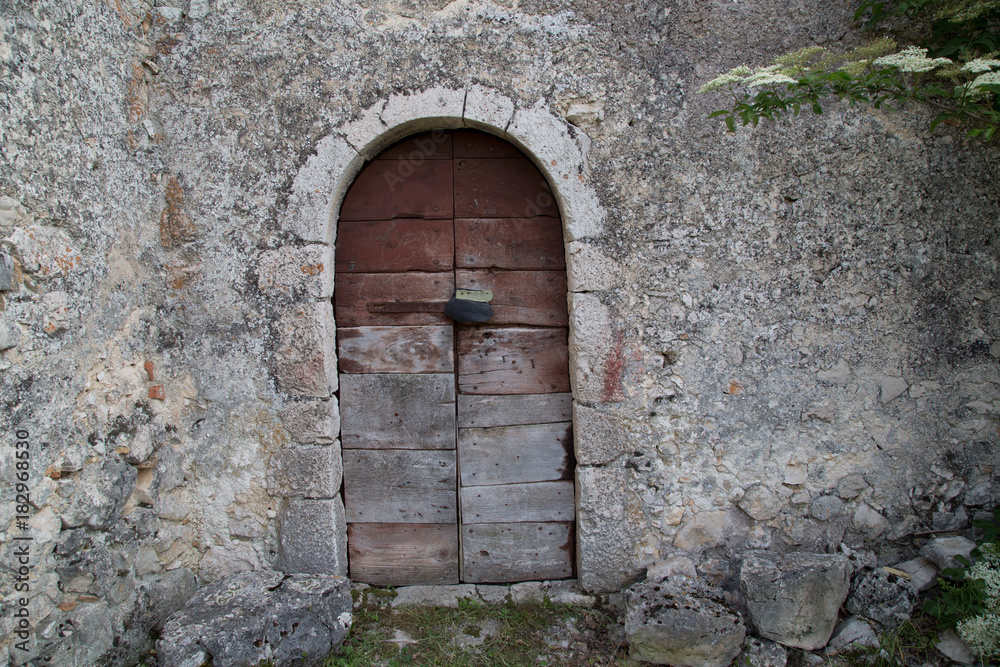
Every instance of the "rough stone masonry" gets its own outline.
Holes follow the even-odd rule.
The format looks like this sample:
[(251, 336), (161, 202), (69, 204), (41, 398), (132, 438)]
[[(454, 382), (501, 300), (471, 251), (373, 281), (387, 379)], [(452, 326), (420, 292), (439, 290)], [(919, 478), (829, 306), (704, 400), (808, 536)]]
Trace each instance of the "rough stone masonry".
[(13, 663), (132, 665), (151, 645), (150, 635), (200, 587), (250, 569), (344, 575), (346, 564), (332, 293), (338, 201), (365, 159), (406, 134), (442, 127), (474, 127), (510, 140), (541, 166), (559, 200), (566, 226), (576, 449), (578, 579), (590, 591), (620, 590), (656, 560), (689, 557), (703, 579), (735, 595), (745, 553), (854, 550), (882, 564), (912, 558), (928, 530), (959, 529), (997, 503), (1000, 295), (996, 233), (1000, 175), (998, 148), (964, 140), (960, 129), (927, 130), (929, 117), (917, 108), (889, 113), (850, 109), (728, 133), (706, 117), (715, 101), (694, 91), (721, 71), (815, 43), (834, 48), (860, 42), (848, 5), (806, 0), (614, 2), (602, 0), (155, 0), (11, 0), (0, 4), (0, 472), (5, 494), (0, 505), (0, 647)]

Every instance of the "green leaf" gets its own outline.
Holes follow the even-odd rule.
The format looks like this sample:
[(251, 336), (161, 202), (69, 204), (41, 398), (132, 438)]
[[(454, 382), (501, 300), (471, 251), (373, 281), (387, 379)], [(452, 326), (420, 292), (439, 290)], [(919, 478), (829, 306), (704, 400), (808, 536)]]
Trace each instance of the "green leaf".
[(714, 118), (732, 113), (730, 110), (722, 109), (724, 110), (718, 110), (713, 112), (709, 114), (708, 118)]
[(735, 132), (735, 117), (732, 115), (730, 115), (725, 118), (725, 122), (728, 132)]

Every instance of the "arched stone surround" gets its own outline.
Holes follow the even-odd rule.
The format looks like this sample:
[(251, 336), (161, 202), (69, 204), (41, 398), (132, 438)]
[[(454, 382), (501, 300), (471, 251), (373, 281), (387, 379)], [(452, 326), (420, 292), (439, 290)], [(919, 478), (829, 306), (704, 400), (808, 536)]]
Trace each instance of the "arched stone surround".
[(268, 492), (285, 499), (279, 517), (279, 567), (288, 571), (324, 571), (346, 574), (346, 527), (340, 494), (341, 476), (336, 355), (332, 306), (334, 251), (340, 202), (364, 163), (401, 138), (420, 132), (437, 129), (471, 128), (488, 132), (512, 143), (534, 161), (551, 185), (563, 218), (570, 308), (570, 374), (574, 400), (575, 443), (577, 462), (577, 568), (580, 581), (589, 590), (610, 590), (621, 584), (620, 577), (628, 570), (630, 552), (622, 518), (627, 502), (613, 490), (622, 487), (587, 465), (601, 464), (608, 437), (618, 439), (590, 406), (608, 400), (606, 376), (614, 351), (610, 313), (593, 292), (609, 288), (604, 257), (587, 245), (586, 239), (603, 235), (605, 213), (589, 181), (587, 158), (589, 138), (554, 114), (541, 102), (523, 109), (501, 94), (477, 85), (461, 90), (439, 88), (385, 99), (319, 141), (315, 152), (296, 175), (287, 207), (280, 220), (284, 230), (298, 240), (263, 256), (259, 274), (260, 285), (285, 289), (293, 301), (277, 313), (278, 328), (273, 370), (279, 387), (289, 398), (281, 417), (295, 442), (272, 458), (269, 475)]

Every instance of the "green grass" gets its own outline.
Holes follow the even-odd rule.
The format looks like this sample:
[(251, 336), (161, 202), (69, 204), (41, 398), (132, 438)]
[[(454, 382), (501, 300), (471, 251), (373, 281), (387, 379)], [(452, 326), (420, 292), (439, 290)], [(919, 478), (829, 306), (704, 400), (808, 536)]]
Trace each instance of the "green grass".
[(934, 646), (937, 636), (937, 631), (934, 619), (924, 615), (918, 615), (901, 624), (898, 628), (880, 634), (880, 647), (854, 649), (838, 654), (831, 662), (836, 665), (846, 665), (850, 667), (900, 667), (915, 665), (935, 664), (940, 657)]
[[(393, 609), (371, 601), (356, 611), (350, 635), (341, 648), (327, 659), (323, 667), (401, 667), (410, 665), (452, 667), (536, 667), (543, 665), (572, 667), (620, 665), (625, 660), (625, 647), (612, 640), (609, 633), (615, 622), (602, 610), (564, 605), (530, 603), (493, 605), (462, 600), (457, 608), (412, 606)], [(571, 648), (554, 647), (551, 637), (556, 633), (569, 641)], [(396, 630), (405, 633), (412, 641), (392, 642)], [(464, 634), (469, 645), (462, 646), (455, 639)]]

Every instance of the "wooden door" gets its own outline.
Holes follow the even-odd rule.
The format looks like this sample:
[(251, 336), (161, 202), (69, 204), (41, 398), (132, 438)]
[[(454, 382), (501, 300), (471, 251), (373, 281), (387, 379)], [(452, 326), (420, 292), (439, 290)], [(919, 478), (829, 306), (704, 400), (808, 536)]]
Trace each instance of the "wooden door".
[[(574, 503), (570, 388), (568, 374), (566, 284), (560, 219), (546, 182), (535, 166), (510, 145), (480, 132), (460, 131), (420, 134), (390, 148), (364, 167), (342, 204), (337, 244), (335, 305), (340, 371), (344, 487), (351, 579), (372, 584), (499, 582), (564, 578), (573, 576)], [(482, 325), (456, 324), (442, 313), (455, 288), (491, 289), (494, 316)]]

